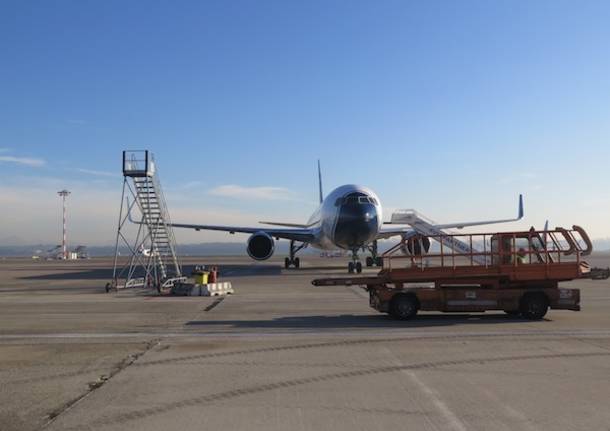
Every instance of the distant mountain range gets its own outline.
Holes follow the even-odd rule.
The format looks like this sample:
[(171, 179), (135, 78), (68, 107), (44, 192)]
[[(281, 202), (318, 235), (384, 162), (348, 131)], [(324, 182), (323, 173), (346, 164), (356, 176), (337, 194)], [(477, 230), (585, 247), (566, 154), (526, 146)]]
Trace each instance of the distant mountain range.
[[(188, 244), (178, 245), (178, 254), (184, 256), (243, 256), (247, 255), (245, 242), (233, 243), (215, 242), (211, 243)], [(7, 257), (29, 257), (35, 255), (44, 256), (46, 251), (58, 246), (54, 244), (22, 245), (3, 245), (0, 241), (0, 256)], [(88, 246), (87, 250), (90, 256), (95, 257), (114, 255), (114, 246)], [(593, 240), (595, 251), (610, 251), (610, 238)], [(276, 245), (275, 253), (287, 256), (290, 244), (286, 241), (278, 241)], [(386, 250), (397, 242), (392, 241), (384, 241), (379, 244), (380, 253)], [(308, 248), (299, 253), (315, 255), (321, 251), (313, 248)], [(128, 254), (127, 248), (119, 248), (122, 255)], [(70, 249), (77, 247), (71, 245)]]
[[(214, 256), (218, 255), (235, 256), (247, 255), (245, 243), (220, 243), (207, 243), (178, 245), (178, 254), (184, 256)], [(35, 255), (44, 257), (47, 251), (56, 248), (57, 244), (39, 244), (35, 245), (0, 245), (0, 256), (9, 257), (29, 257)], [(114, 246), (87, 246), (88, 253), (91, 257), (110, 256), (114, 255), (115, 250)], [(289, 247), (287, 242), (276, 242), (276, 253), (288, 254)], [(128, 249), (120, 246), (119, 251), (123, 256), (129, 253)], [(320, 251), (313, 249), (307, 249), (300, 253), (311, 252), (316, 254)], [(71, 250), (77, 246), (70, 245), (69, 249)]]

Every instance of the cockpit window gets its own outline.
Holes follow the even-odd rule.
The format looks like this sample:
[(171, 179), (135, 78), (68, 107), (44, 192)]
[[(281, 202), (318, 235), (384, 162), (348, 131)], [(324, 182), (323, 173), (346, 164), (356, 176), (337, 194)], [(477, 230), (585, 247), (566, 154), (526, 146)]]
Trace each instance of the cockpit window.
[(377, 201), (373, 198), (365, 195), (361, 193), (354, 193), (347, 196), (340, 198), (336, 199), (335, 205), (338, 206), (345, 204), (370, 204), (377, 205)]

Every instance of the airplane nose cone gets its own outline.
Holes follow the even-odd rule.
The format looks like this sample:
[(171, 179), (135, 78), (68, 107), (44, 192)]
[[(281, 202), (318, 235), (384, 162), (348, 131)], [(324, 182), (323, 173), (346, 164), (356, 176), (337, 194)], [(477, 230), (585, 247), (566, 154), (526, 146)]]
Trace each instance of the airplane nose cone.
[(340, 209), (334, 234), (334, 240), (335, 244), (345, 249), (351, 249), (359, 247), (375, 239), (378, 232), (378, 215), (375, 206), (371, 204), (357, 204), (343, 204)]

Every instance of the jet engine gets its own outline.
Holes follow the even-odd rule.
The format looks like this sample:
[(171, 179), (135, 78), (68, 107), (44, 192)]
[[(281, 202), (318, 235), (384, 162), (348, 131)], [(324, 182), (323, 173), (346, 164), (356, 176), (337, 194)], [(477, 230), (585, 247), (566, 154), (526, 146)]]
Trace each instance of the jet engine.
[(274, 242), (273, 238), (264, 232), (256, 232), (250, 236), (247, 242), (247, 252), (250, 257), (255, 260), (265, 260), (269, 258), (273, 255), (274, 251)]
[(429, 251), (431, 243), (429, 238), (421, 235), (417, 235), (406, 240), (407, 241), (403, 240), (401, 247), (402, 253), (406, 255), (419, 256), (426, 254)]

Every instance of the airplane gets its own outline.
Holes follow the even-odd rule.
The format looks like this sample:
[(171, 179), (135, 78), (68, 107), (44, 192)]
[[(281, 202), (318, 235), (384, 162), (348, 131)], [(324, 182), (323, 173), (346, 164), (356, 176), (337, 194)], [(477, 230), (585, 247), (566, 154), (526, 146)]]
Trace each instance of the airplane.
[[(231, 234), (240, 233), (250, 234), (246, 244), (246, 251), (251, 258), (258, 261), (268, 260), (273, 254), (275, 249), (275, 240), (286, 239), (290, 241), (289, 256), (284, 259), (284, 268), (300, 267), (300, 259), (295, 255), (301, 250), (309, 246), (323, 250), (344, 249), (352, 253), (348, 268), (349, 273), (362, 273), (362, 264), (357, 253), (361, 250), (367, 250), (372, 254), (366, 258), (366, 266), (382, 266), (383, 262), (378, 252), (377, 241), (383, 239), (400, 236), (404, 244), (403, 252), (409, 254), (421, 254), (428, 251), (430, 244), (429, 236), (444, 234), (446, 229), (519, 221), (523, 218), (523, 198), (520, 194), (518, 214), (516, 218), (474, 222), (454, 223), (436, 225), (429, 222), (415, 212), (395, 213), (392, 217), (392, 221), (384, 223), (382, 217), (382, 205), (377, 195), (367, 187), (351, 184), (339, 186), (324, 198), (320, 163), (318, 159), (319, 206), (305, 224), (263, 221), (259, 223), (274, 227), (246, 227), (196, 224), (170, 223), (172, 227), (199, 230), (225, 231)], [(396, 225), (384, 228), (384, 224)]]
[(154, 255), (158, 255), (158, 252), (153, 252), (152, 248), (145, 248), (143, 244), (142, 244), (137, 250), (139, 254), (146, 257), (150, 257)]

